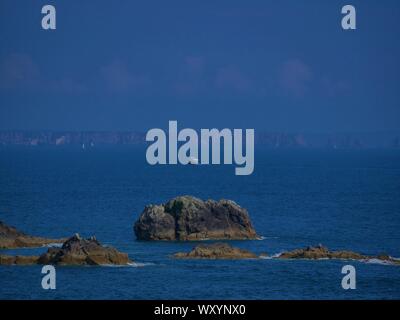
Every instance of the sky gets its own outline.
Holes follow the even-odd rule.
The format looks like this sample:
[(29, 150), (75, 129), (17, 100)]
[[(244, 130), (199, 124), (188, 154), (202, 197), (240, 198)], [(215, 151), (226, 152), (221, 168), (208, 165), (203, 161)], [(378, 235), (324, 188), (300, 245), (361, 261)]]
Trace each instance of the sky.
[[(146, 131), (155, 127), (167, 128), (169, 120), (177, 120), (179, 128), (250, 128), (270, 132), (375, 132), (400, 130), (400, 1), (382, 0), (342, 1), (332, 0), (192, 1), (165, 1), (91, 0), (47, 1), (0, 0), (0, 130), (131, 130)], [(350, 3), (356, 8), (357, 30), (343, 30), (341, 26), (341, 8)], [(42, 5), (55, 5), (57, 30), (42, 30)]]

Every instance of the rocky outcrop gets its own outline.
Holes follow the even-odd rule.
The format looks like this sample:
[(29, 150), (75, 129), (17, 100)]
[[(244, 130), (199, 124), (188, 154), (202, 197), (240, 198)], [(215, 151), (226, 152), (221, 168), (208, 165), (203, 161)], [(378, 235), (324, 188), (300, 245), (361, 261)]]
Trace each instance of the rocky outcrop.
[(279, 255), (279, 258), (284, 259), (349, 259), (360, 260), (368, 258), (363, 255), (350, 251), (331, 251), (327, 248), (321, 245), (319, 245), (314, 247), (310, 246), (303, 249), (298, 249), (291, 251), (285, 252)]
[(7, 225), (0, 221), (0, 249), (8, 249), (28, 247), (38, 247), (52, 243), (62, 243), (67, 239), (51, 239), (31, 236), (19, 231), (15, 228)]
[(201, 240), (210, 239), (219, 240), (223, 239), (234, 240), (257, 239), (257, 234), (253, 227), (248, 214), (246, 210), (230, 200), (223, 200), (217, 201), (211, 200), (203, 201), (197, 198), (189, 196), (179, 196), (162, 205), (152, 205), (146, 206), (144, 210), (134, 225), (134, 231), (138, 240), (178, 240), (182, 241), (193, 240)]
[(175, 254), (173, 258), (184, 259), (252, 259), (257, 258), (257, 255), (249, 251), (234, 247), (230, 246), (229, 244), (223, 243), (216, 243), (212, 244), (202, 244), (195, 247), (188, 253), (180, 252)]
[(350, 260), (369, 261), (374, 259), (393, 264), (399, 264), (400, 266), (400, 261), (393, 258), (387, 255), (370, 256), (364, 255), (351, 251), (330, 251), (328, 248), (320, 245), (314, 247), (310, 246), (303, 249), (298, 249), (291, 251), (285, 252), (280, 254), (277, 258), (282, 259), (333, 259)]
[(65, 242), (61, 248), (51, 248), (44, 254), (39, 257), (38, 262), (40, 264), (65, 265), (126, 265), (131, 262), (126, 253), (122, 253), (112, 247), (102, 246), (94, 236), (88, 239), (83, 239), (77, 234), (76, 234)]
[(38, 262), (38, 256), (14, 256), (4, 255), (0, 255), (0, 265), (30, 265), (37, 264)]
[(0, 265), (29, 265), (33, 264), (52, 265), (126, 265), (132, 262), (129, 258), (127, 254), (120, 252), (113, 247), (103, 246), (93, 237), (86, 239), (81, 238), (78, 234), (76, 234), (65, 242), (61, 248), (49, 248), (48, 251), (40, 256), (16, 256), (0, 255)]

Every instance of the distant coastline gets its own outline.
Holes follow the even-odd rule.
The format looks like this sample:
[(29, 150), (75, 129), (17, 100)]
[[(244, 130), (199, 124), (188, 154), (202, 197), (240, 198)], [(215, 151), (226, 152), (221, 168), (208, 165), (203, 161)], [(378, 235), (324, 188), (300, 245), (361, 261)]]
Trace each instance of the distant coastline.
[[(377, 133), (310, 133), (306, 134), (296, 133), (274, 132), (261, 132), (256, 130), (255, 139), (255, 144), (271, 148), (318, 148), (341, 149), (395, 148), (400, 148), (400, 133), (389, 132)], [(144, 132), (134, 131), (33, 131), (12, 130), (8, 131), (0, 131), (0, 146), (11, 146), (15, 145), (22, 146), (61, 146), (66, 145), (79, 146), (84, 148), (102, 145), (142, 145), (146, 144)]]

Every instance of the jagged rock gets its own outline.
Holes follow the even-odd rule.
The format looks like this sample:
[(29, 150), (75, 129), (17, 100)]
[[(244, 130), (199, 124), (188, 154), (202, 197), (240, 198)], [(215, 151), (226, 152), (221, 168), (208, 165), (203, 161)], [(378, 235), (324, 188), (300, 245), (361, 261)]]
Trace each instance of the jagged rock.
[(8, 249), (28, 247), (38, 247), (52, 243), (62, 243), (67, 239), (52, 239), (30, 236), (24, 233), (19, 231), (14, 227), (9, 226), (4, 223), (0, 220), (0, 249)]
[(195, 247), (188, 253), (181, 252), (174, 254), (174, 258), (185, 259), (248, 259), (257, 258), (257, 255), (251, 252), (239, 248), (233, 247), (228, 244), (224, 243), (216, 243), (212, 244), (201, 244)]
[(219, 240), (223, 239), (232, 240), (257, 239), (257, 234), (253, 227), (248, 214), (246, 210), (230, 200), (223, 200), (217, 201), (211, 200), (203, 201), (197, 198), (189, 196), (181, 196), (171, 200), (164, 204), (160, 205), (152, 205), (146, 206), (144, 210), (134, 225), (134, 231), (138, 240), (197, 240), (212, 239)]
[(127, 254), (119, 252), (119, 251), (112, 247), (107, 247), (103, 246), (93, 237), (86, 239), (81, 238), (78, 233), (66, 241), (61, 248), (51, 248), (44, 254), (39, 257), (38, 262), (40, 264), (65, 265), (105, 265), (109, 264), (116, 265), (125, 265), (131, 262), (129, 259)]
[(119, 252), (119, 251), (112, 247), (107, 247), (103, 246), (93, 237), (86, 239), (81, 238), (78, 233), (67, 240), (61, 248), (49, 248), (48, 251), (40, 256), (16, 256), (0, 255), (0, 265), (30, 265), (34, 264), (69, 265), (126, 265), (131, 262), (127, 254)]

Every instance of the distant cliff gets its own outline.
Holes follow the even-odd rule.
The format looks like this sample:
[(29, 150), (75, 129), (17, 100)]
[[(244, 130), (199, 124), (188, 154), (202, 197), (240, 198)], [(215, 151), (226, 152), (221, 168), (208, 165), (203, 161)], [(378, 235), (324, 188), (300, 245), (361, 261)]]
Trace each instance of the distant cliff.
[[(281, 133), (279, 132), (271, 133), (256, 131), (255, 140), (255, 144), (269, 148), (318, 148), (341, 149), (382, 148), (400, 148), (400, 133), (362, 133), (318, 134)], [(113, 132), (109, 131), (61, 131), (57, 132), (47, 131), (0, 131), (0, 145), (43, 146), (57, 146), (68, 145), (84, 147), (91, 147), (99, 145), (132, 145), (145, 144), (145, 133), (132, 131)]]
[(145, 134), (138, 132), (96, 132), (92, 131), (82, 132), (40, 132), (18, 131), (9, 131), (5, 132), (0, 132), (0, 144), (5, 145), (22, 145), (31, 146), (52, 145), (56, 146), (67, 145), (76, 145), (88, 147), (98, 145), (127, 145), (140, 144), (145, 142)]

